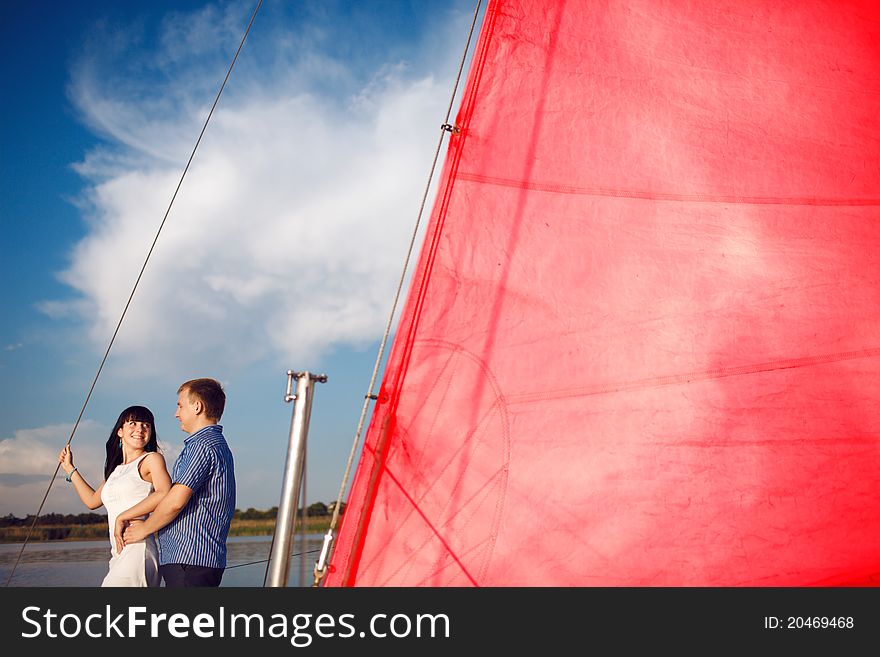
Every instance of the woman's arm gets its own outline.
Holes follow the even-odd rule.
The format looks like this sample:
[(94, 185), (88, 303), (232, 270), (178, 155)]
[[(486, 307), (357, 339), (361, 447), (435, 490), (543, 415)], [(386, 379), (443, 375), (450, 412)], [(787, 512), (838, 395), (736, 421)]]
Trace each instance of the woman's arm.
[(97, 490), (93, 489), (82, 476), (74, 465), (72, 454), (69, 444), (64, 447), (59, 455), (59, 460), (62, 468), (68, 476), (82, 502), (90, 509), (97, 509), (103, 505), (101, 498), (101, 492), (104, 482), (99, 486)]
[(122, 549), (122, 536), (127, 522), (153, 512), (160, 502), (166, 495), (171, 487), (171, 482), (163, 455), (154, 452), (147, 455), (139, 465), (140, 476), (146, 481), (150, 481), (153, 485), (154, 491), (141, 501), (117, 516), (114, 532), (118, 550)]

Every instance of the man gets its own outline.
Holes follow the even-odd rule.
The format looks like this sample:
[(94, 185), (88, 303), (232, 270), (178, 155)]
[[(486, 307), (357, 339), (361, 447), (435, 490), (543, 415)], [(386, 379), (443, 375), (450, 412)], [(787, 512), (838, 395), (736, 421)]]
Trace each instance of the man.
[(217, 380), (203, 378), (188, 381), (179, 387), (176, 416), (182, 430), (190, 435), (184, 441), (184, 447), (174, 464), (171, 478), (173, 485), (148, 519), (142, 522), (118, 523), (115, 533), (126, 543), (136, 542), (157, 531), (160, 555), (159, 569), (167, 587), (219, 586), (226, 564), (226, 541), (235, 506), (235, 486), (233, 458), (218, 423), (225, 407), (225, 394)]

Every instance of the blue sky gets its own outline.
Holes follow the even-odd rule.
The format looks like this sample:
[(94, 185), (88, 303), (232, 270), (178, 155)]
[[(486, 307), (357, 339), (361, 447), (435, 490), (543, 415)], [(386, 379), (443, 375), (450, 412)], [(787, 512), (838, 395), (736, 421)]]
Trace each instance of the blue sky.
[[(335, 499), (448, 100), (474, 6), (471, 1), (411, 0), (315, 1), (265, 0), (231, 79), (182, 188), (73, 443), (76, 462), (94, 485), (100, 484), (103, 445), (119, 410), (132, 403), (145, 404), (156, 413), (158, 435), (171, 461), (184, 439), (173, 416), (178, 383), (197, 376), (213, 376), (225, 384), (229, 402), (222, 422), (236, 458), (239, 508), (277, 505), (291, 410), (282, 400), (287, 369), (322, 371), (331, 378), (316, 391), (309, 442), (308, 501)], [(3, 316), (0, 331), (0, 514), (35, 512), (181, 172), (255, 3), (156, 0), (150, 2), (36, 1), (0, 4), (3, 55), (0, 106), (0, 201)], [(57, 480), (43, 511), (85, 511), (62, 479)]]

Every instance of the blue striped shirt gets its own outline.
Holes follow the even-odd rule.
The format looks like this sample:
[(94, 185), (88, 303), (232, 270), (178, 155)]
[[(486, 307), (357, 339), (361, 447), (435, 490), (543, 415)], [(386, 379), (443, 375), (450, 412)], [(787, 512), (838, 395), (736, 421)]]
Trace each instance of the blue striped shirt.
[(222, 432), (222, 425), (210, 425), (185, 438), (183, 450), (174, 463), (171, 482), (185, 485), (194, 491), (191, 499), (172, 522), (158, 532), (161, 565), (178, 563), (215, 568), (225, 568), (227, 555), (226, 541), (235, 506), (236, 491), (233, 458)]

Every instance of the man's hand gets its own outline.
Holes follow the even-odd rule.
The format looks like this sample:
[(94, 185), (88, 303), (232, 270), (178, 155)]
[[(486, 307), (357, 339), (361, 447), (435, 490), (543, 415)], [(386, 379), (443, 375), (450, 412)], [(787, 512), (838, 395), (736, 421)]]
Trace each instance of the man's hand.
[(146, 536), (142, 529), (143, 521), (141, 520), (133, 520), (127, 521), (123, 533), (123, 541), (124, 545), (144, 540)]

